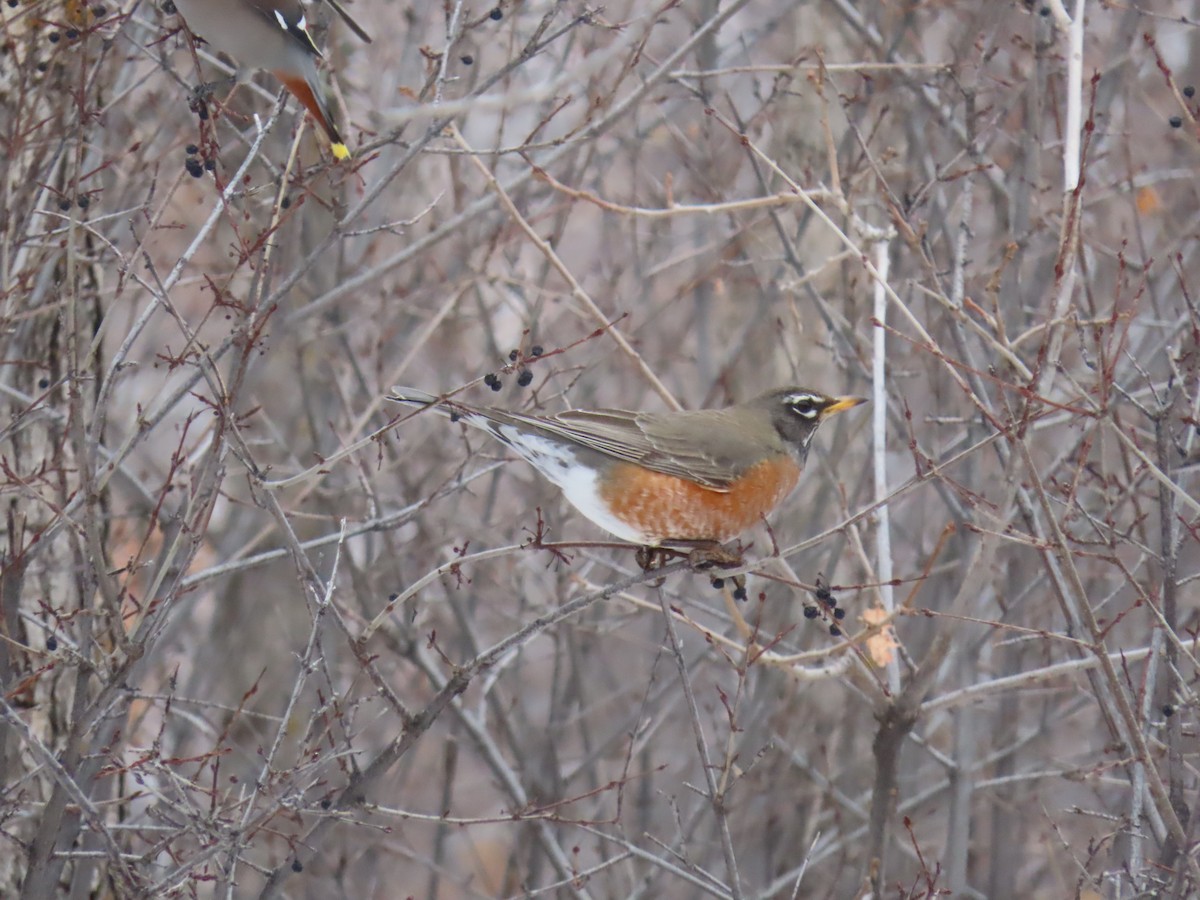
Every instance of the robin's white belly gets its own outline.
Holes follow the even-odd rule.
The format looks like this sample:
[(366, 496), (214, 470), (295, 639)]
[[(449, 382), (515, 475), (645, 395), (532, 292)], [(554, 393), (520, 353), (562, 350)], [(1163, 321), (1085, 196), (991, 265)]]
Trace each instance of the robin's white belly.
[(565, 497), (577, 510), (594, 523), (622, 540), (639, 545), (658, 544), (659, 538), (625, 523), (612, 514), (601, 496), (596, 472), (580, 464), (570, 448), (560, 443), (501, 424), (490, 424), (489, 429), (563, 491)]

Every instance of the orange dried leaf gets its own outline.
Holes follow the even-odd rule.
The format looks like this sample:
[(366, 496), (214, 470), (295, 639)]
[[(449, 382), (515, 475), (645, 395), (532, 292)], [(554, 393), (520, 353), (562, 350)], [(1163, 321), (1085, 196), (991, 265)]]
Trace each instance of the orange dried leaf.
[[(876, 633), (867, 639), (866, 643), (867, 651), (875, 665), (883, 667), (894, 661), (896, 650), (899, 646), (893, 627), (889, 624), (884, 626)], [(862, 612), (860, 618), (869, 627), (879, 626), (890, 618), (887, 611), (879, 607), (873, 607)]]
[(1161, 199), (1155, 188), (1151, 186), (1146, 186), (1137, 191), (1136, 198), (1136, 207), (1139, 213), (1144, 215), (1156, 212), (1162, 207)]

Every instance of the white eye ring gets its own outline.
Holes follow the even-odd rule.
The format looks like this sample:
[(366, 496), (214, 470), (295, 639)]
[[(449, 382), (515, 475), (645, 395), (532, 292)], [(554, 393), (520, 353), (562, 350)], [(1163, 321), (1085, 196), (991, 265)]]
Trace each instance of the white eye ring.
[(819, 398), (814, 395), (808, 394), (799, 394), (788, 398), (788, 405), (791, 410), (798, 415), (806, 419), (812, 419), (816, 417), (819, 411), (818, 404)]

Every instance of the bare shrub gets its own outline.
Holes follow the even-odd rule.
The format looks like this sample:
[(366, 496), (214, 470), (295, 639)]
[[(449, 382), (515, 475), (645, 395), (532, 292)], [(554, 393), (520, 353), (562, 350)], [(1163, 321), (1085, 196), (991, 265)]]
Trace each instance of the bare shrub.
[[(2, 8), (0, 287), (3, 353), (0, 894), (16, 897), (929, 897), (1192, 897), (1197, 891), (1196, 665), (1200, 443), (1197, 40), (1192, 4), (754, 2), (409, 4), (360, 1), (349, 7), (375, 39), (364, 46), (321, 4), (309, 16), (327, 55), (353, 160), (337, 165), (270, 75), (197, 96), (224, 63), (187, 40), (177, 17), (148, 2), (13, 0)], [(681, 562), (648, 574), (532, 471), (476, 432), (386, 402), (394, 383), (517, 409), (714, 407), (787, 383), (874, 399), (822, 429), (797, 492), (745, 541), (750, 598), (742, 604)]]

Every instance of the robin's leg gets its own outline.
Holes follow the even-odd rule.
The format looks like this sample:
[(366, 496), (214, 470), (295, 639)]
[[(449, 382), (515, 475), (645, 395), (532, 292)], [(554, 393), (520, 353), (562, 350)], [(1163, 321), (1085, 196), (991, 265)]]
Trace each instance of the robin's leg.
[[(635, 559), (641, 569), (646, 572), (661, 568), (672, 558), (678, 554), (670, 549), (656, 546), (640, 546), (637, 550)], [(654, 587), (659, 587), (665, 582), (665, 578), (659, 578), (654, 583)]]
[[(729, 548), (715, 542), (704, 542), (696, 545), (687, 556), (693, 569), (700, 570), (715, 568), (734, 568), (744, 564), (744, 555), (740, 551)], [(730, 577), (734, 585), (733, 596), (739, 600), (745, 600), (747, 596), (745, 575), (739, 574)], [(724, 587), (724, 579), (715, 575), (712, 579), (713, 586), (719, 589)]]
[(662, 567), (665, 561), (662, 548), (651, 546), (641, 546), (637, 548), (635, 559), (639, 567), (646, 572)]
[(688, 558), (694, 568), (708, 568), (712, 567), (725, 568), (730, 568), (742, 565), (744, 561), (743, 553), (717, 543), (716, 542), (699, 544), (692, 548), (688, 554)]

